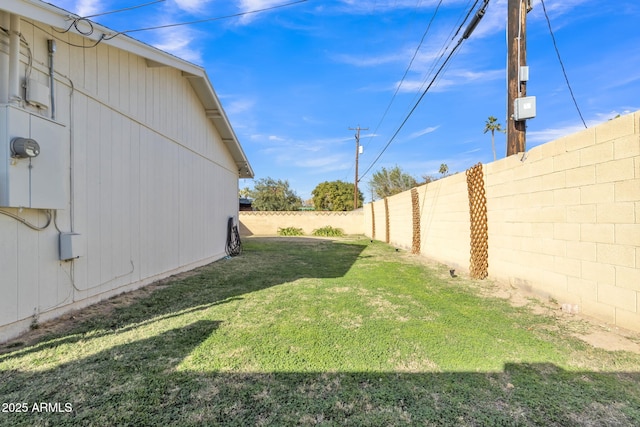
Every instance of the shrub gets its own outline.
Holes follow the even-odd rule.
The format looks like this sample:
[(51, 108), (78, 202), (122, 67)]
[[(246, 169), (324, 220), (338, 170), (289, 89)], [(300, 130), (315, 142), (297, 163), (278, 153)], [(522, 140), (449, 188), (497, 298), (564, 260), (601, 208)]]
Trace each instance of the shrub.
[(300, 228), (290, 227), (286, 227), (288, 228), (278, 228), (278, 235), (283, 236), (300, 236), (304, 235), (304, 231)]
[(344, 236), (344, 232), (343, 230), (339, 228), (335, 228), (331, 226), (327, 226), (314, 230), (312, 234), (315, 236), (332, 237), (339, 237)]

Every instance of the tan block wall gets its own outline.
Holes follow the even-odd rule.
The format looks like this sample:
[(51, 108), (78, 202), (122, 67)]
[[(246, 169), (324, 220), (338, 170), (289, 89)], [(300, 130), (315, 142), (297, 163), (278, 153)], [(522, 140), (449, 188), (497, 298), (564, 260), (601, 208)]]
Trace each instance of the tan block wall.
[(381, 241), (387, 241), (386, 226), (386, 218), (384, 200), (378, 200), (365, 206), (363, 210), (364, 214), (364, 229), (363, 233), (369, 237)]
[(387, 198), (388, 203), (389, 217), (389, 242), (395, 246), (410, 250), (412, 245), (413, 230), (412, 223), (412, 202), (410, 190)]
[[(551, 297), (559, 302), (577, 305), (583, 313), (628, 329), (640, 331), (640, 111), (531, 149), (526, 153), (513, 156), (485, 165), (484, 170), (489, 236), (489, 277)], [(420, 202), (421, 254), (463, 270), (469, 268), (469, 205), (465, 173), (460, 173), (418, 188)], [(412, 240), (411, 202), (410, 191), (388, 198), (389, 212), (390, 243), (410, 249)], [(365, 234), (371, 236), (371, 215), (375, 214), (376, 239), (385, 241), (384, 202), (378, 201), (365, 207)]]
[(629, 329), (640, 330), (640, 266), (637, 253), (640, 246), (640, 227), (638, 211), (640, 196), (640, 177), (637, 165), (640, 160), (640, 113), (634, 113), (532, 149), (524, 156), (516, 156), (486, 165), (489, 230), (489, 275), (550, 296), (561, 302), (578, 305), (582, 312)]
[(312, 211), (298, 212), (279, 212), (257, 211), (250, 212), (244, 211), (239, 212), (240, 230), (241, 235), (245, 236), (256, 235), (277, 235), (278, 229), (291, 227), (300, 228), (308, 235), (311, 235), (313, 231), (319, 228), (330, 226), (341, 229), (347, 234), (364, 234), (364, 216), (363, 209), (349, 212), (316, 212)]
[(451, 176), (425, 185), (418, 188), (420, 206), (421, 246), (421, 253), (457, 269), (468, 269), (470, 256), (470, 220), (468, 195), (465, 172)]

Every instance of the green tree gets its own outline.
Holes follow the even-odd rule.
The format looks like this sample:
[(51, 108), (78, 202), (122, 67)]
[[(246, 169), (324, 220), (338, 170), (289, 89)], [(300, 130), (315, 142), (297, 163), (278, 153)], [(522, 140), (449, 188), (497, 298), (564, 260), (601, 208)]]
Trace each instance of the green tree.
[(485, 123), (484, 133), (491, 131), (491, 140), (493, 153), (494, 161), (496, 160), (495, 137), (494, 136), (496, 131), (503, 133), (507, 131), (501, 127), (503, 126), (498, 122), (496, 117), (490, 115)]
[(410, 189), (418, 185), (416, 180), (410, 175), (402, 171), (398, 165), (393, 168), (388, 170), (384, 167), (380, 170), (374, 173), (369, 183), (371, 190), (377, 198), (382, 198), (394, 195)]
[[(344, 211), (353, 210), (354, 184), (339, 180), (335, 181), (326, 181), (318, 184), (312, 192), (313, 198), (313, 204), (316, 210)], [(362, 207), (364, 200), (364, 196), (360, 190), (358, 190), (358, 207)]]
[(440, 176), (434, 175), (430, 175), (428, 174), (422, 175), (422, 184), (427, 184), (433, 182), (450, 175), (448, 166), (446, 163), (442, 163), (439, 168), (439, 170)]
[(247, 187), (245, 187), (239, 190), (239, 197), (242, 198), (246, 198), (250, 197), (251, 190)]
[(255, 182), (253, 190), (251, 190), (249, 195), (253, 200), (252, 206), (255, 210), (262, 211), (283, 211), (298, 210), (302, 205), (302, 200), (289, 186), (288, 181), (275, 180), (269, 177), (260, 179)]

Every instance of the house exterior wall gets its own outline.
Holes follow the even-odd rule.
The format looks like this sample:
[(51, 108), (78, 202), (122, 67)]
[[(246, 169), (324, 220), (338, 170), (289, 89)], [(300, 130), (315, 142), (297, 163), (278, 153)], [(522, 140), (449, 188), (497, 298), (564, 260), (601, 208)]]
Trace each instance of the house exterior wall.
[[(56, 34), (58, 38), (55, 65), (56, 122), (64, 124), (64, 149), (70, 170), (64, 183), (68, 193), (66, 208), (55, 211), (54, 223), (42, 231), (36, 231), (5, 215), (0, 216), (0, 339), (4, 340), (26, 329), (33, 320), (43, 321), (118, 293), (138, 287), (163, 277), (224, 257), (227, 219), (238, 215), (238, 168), (215, 126), (209, 119), (192, 86), (180, 70), (150, 62), (133, 53), (104, 44), (84, 49), (69, 44), (92, 46), (94, 42), (70, 33)], [(49, 26), (22, 18), (21, 32), (33, 56), (31, 77), (45, 84), (48, 80), (47, 38), (52, 38)], [(80, 233), (76, 248), (81, 257), (71, 261), (59, 261), (59, 231)], [(0, 208), (40, 226), (46, 225), (45, 210)], [(23, 42), (20, 66), (21, 76), (26, 72), (27, 51)], [(48, 116), (49, 111), (21, 105), (34, 113)], [(0, 48), (0, 56), (7, 56), (6, 49)]]
[[(488, 226), (488, 270), (489, 278), (553, 298), (573, 311), (577, 311), (621, 327), (640, 331), (640, 112), (636, 112), (534, 148), (525, 153), (500, 160), (483, 166), (483, 174)], [(468, 270), (470, 263), (470, 222), (468, 193), (465, 173), (459, 173), (417, 188), (419, 197), (421, 254), (462, 270)], [(401, 247), (412, 248), (411, 192), (387, 198), (389, 206), (390, 243)], [(383, 200), (364, 206), (366, 235), (372, 236), (375, 222), (375, 238), (384, 241), (386, 224)]]

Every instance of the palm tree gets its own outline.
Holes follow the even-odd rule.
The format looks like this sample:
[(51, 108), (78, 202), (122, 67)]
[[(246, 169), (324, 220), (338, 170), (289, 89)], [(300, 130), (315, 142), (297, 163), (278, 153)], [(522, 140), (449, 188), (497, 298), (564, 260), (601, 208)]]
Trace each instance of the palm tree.
[(489, 131), (491, 131), (491, 138), (494, 161), (496, 161), (496, 153), (494, 137), (495, 131), (502, 132), (504, 133), (506, 130), (501, 127), (503, 126), (499, 123), (497, 118), (493, 116), (489, 116), (485, 124), (484, 132), (485, 134)]

